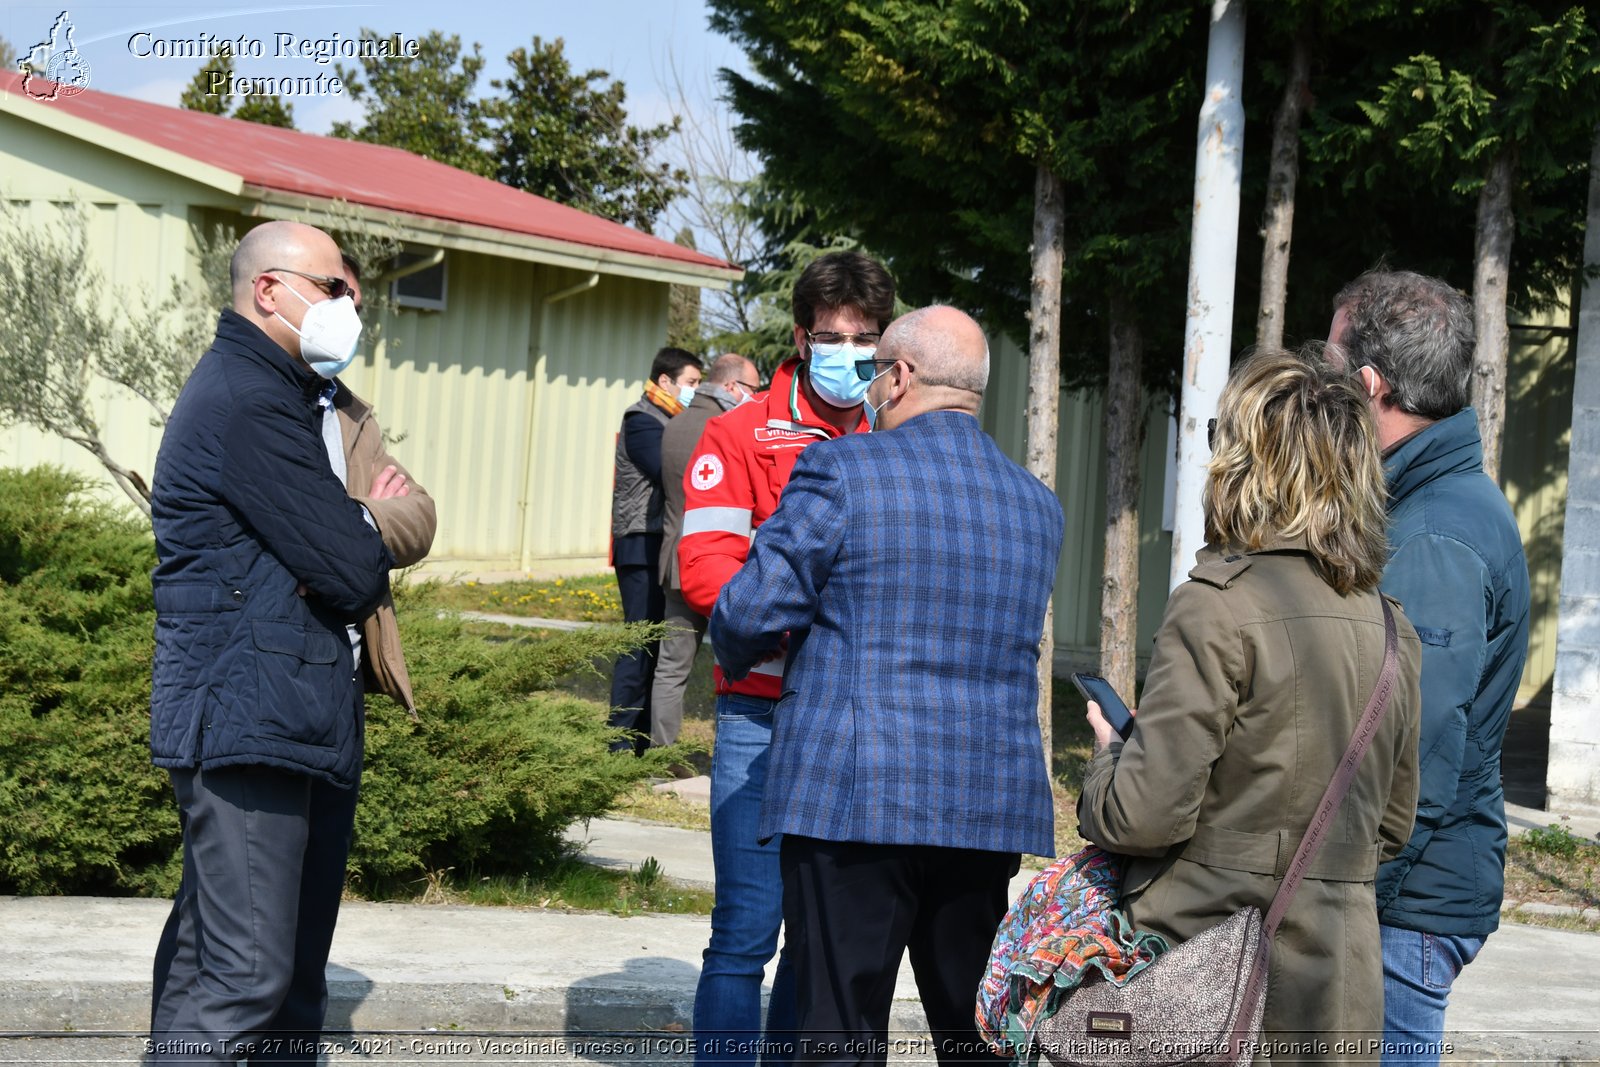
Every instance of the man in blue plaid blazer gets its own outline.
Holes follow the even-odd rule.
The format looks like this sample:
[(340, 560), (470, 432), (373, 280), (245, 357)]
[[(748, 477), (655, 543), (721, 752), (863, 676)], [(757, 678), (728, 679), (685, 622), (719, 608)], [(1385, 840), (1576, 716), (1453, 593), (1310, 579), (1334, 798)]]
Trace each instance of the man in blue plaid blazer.
[(1053, 810), (1036, 714), (1039, 642), (1063, 537), (1063, 512), (1053, 492), (1002, 454), (975, 417), (988, 376), (987, 342), (976, 322), (954, 308), (931, 306), (896, 320), (858, 373), (872, 380), (866, 408), (877, 432), (820, 443), (801, 454), (776, 512), (758, 531), (747, 563), (721, 592), (711, 621), (712, 640), (725, 673), (737, 678), (788, 643), (788, 666), (779, 703), (759, 833), (780, 835), (786, 929), (797, 959), (802, 1061), (883, 1064), (896, 971), (908, 947), (940, 1061), (987, 1060), (974, 1024), (974, 1000), (1021, 852), (1053, 856)]

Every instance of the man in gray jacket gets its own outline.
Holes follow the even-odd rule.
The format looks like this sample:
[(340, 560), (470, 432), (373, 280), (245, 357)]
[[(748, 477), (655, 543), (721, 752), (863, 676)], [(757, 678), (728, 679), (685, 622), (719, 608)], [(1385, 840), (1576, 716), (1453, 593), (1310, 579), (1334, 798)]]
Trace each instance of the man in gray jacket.
[(652, 691), (651, 744), (657, 746), (675, 743), (681, 727), (687, 681), (708, 622), (705, 617), (694, 612), (683, 599), (676, 551), (682, 530), (685, 497), (684, 476), (707, 421), (754, 397), (760, 391), (760, 377), (754, 362), (731, 351), (718, 357), (711, 365), (706, 380), (686, 409), (668, 423), (662, 434), (663, 538), (659, 567), (669, 633), (661, 642)]
[(1500, 920), (1507, 835), (1500, 771), (1501, 746), (1522, 676), (1528, 641), (1530, 590), (1524, 550), (1514, 514), (1498, 486), (1484, 471), (1477, 415), (1468, 404), (1474, 337), (1471, 304), (1445, 281), (1412, 273), (1373, 271), (1352, 282), (1335, 298), (1329, 350), (1359, 378), (1373, 411), (1388, 484), (1390, 557), (1380, 587), (1402, 603), (1422, 642), (1420, 776), (1415, 826), (1403, 852), (1378, 870), (1376, 892), (1384, 964), (1385, 1064), (1436, 1064), (1440, 1059), (1448, 993), (1460, 970), (1472, 961)]

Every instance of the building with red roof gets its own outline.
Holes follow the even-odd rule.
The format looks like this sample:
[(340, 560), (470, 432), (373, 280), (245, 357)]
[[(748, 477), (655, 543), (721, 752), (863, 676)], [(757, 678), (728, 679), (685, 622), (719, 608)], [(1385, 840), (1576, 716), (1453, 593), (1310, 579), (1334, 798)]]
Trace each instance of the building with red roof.
[[(362, 232), (396, 239), (404, 250), (394, 263), (366, 265), (366, 288), (386, 282), (394, 307), (380, 323), (380, 337), (341, 378), (375, 406), (399, 456), (440, 503), (440, 529), (431, 566), (453, 571), (578, 570), (603, 564), (608, 545), (612, 444), (622, 410), (637, 397), (655, 350), (665, 343), (670, 287), (725, 288), (743, 272), (736, 266), (635, 229), (395, 148), (282, 129), (85, 90), (41, 100), (38, 81), (25, 91), (21, 75), (0, 72), (0, 185), (10, 226), (44, 222), (62, 209), (86, 211), (90, 260), (107, 285), (134, 300), (165, 294), (173, 279), (200, 285), (196, 248), (216, 226), (239, 233), (259, 221), (291, 218), (345, 234)], [(148, 477), (160, 436), (140, 402), (107, 383), (101, 422), (118, 461)], [(22, 428), (0, 435), (7, 463), (59, 462), (100, 475), (100, 468), (80, 449)]]

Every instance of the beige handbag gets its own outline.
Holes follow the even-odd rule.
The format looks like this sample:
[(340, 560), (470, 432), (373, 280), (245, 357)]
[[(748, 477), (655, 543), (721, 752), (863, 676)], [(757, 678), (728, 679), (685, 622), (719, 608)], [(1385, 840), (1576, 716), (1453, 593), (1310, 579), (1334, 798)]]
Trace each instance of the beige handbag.
[(1038, 1047), (1056, 1067), (1153, 1067), (1208, 1064), (1249, 1065), (1259, 1046), (1272, 938), (1341, 803), (1387, 709), (1398, 671), (1396, 628), (1390, 605), (1383, 599), (1386, 645), (1382, 671), (1350, 744), (1305, 833), (1264, 919), (1257, 907), (1250, 906), (1159, 957), (1120, 987), (1106, 981), (1089, 981), (1066, 996), (1051, 1017), (1038, 1026), (1035, 1037)]

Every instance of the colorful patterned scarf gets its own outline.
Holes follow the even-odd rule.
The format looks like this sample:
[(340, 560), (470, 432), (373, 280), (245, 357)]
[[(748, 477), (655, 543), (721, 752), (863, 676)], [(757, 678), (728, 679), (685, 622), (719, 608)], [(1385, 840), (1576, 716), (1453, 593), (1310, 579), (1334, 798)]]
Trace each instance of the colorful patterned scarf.
[(667, 392), (652, 381), (645, 384), (644, 391), (644, 397), (661, 409), (670, 417), (674, 417), (684, 410), (684, 405), (680, 402), (675, 394)]
[(989, 971), (979, 990), (976, 1013), (978, 1027), (994, 1054), (1032, 1065), (1040, 1052), (1032, 1036), (1037, 1025), (1052, 1015), (1065, 995), (1084, 982), (1091, 968), (1120, 986), (1171, 946), (1158, 933), (1136, 930), (1118, 904), (1122, 871), (1119, 858), (1094, 845), (1056, 861), (1036, 876), (1013, 904), (999, 927), (991, 954)]

